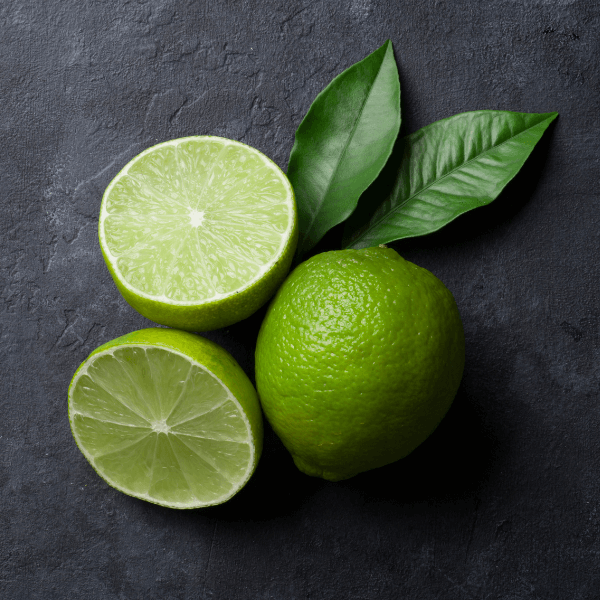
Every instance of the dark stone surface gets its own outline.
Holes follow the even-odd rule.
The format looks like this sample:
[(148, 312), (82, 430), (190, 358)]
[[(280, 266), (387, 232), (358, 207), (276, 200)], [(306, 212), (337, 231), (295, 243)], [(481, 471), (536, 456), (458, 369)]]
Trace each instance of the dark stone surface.
[[(410, 1), (406, 0), (204, 1), (166, 0), (5, 0), (0, 7), (0, 362), (0, 597), (4, 600), (99, 599), (396, 599), (596, 599), (600, 597), (600, 448), (599, 163), (600, 115), (599, 46), (600, 10), (595, 0)], [(121, 299), (103, 263), (95, 232), (102, 189), (130, 158), (152, 143), (184, 135), (210, 133), (234, 138), (258, 147), (285, 168), (295, 129), (315, 96), (335, 75), (389, 39), (393, 41), (401, 76), (405, 133), (457, 112), (485, 108), (535, 112), (560, 111), (560, 116), (517, 179), (495, 203), (464, 216), (435, 236), (396, 244), (403, 256), (433, 271), (454, 292), (464, 320), (468, 362), (457, 401), (435, 434), (410, 457), (396, 464), (335, 485), (301, 475), (272, 433), (255, 477), (237, 497), (221, 507), (184, 513), (160, 508), (115, 492), (96, 475), (71, 440), (66, 410), (66, 390), (73, 372), (90, 351), (105, 341), (149, 324)], [(231, 351), (250, 375), (259, 316), (209, 336)]]

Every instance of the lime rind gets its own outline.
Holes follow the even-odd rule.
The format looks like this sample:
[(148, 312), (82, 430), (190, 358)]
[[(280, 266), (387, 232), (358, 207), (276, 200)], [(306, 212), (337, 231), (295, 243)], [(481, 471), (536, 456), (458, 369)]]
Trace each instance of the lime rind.
[[(172, 508), (187, 509), (219, 504), (229, 499), (245, 485), (255, 469), (262, 446), (262, 422), (257, 400), (249, 381), (239, 381), (241, 369), (225, 351), (208, 341), (197, 338), (211, 351), (219, 349), (212, 362), (217, 369), (233, 370), (233, 389), (209, 367), (168, 343), (172, 337), (176, 342), (189, 342), (188, 334), (171, 330), (143, 330), (134, 334), (152, 332), (146, 336), (149, 343), (127, 343), (133, 334), (109, 342), (91, 354), (76, 372), (69, 388), (69, 418), (74, 439), (86, 458), (101, 477), (115, 489), (140, 499)], [(139, 353), (155, 353), (153, 364), (171, 361), (189, 364), (186, 382), (169, 399), (164, 395), (178, 375), (160, 382), (141, 363)], [(131, 361), (136, 352), (136, 366), (123, 376), (115, 362)], [(192, 378), (192, 392), (199, 387), (207, 393), (201, 401), (188, 402), (190, 396), (198, 396), (187, 389)], [(109, 371), (117, 366), (116, 380), (121, 379), (122, 387), (113, 383), (111, 391), (104, 388), (111, 386)], [(99, 384), (98, 364), (105, 370), (105, 379)], [(137, 387), (139, 392), (125, 399), (123, 388), (129, 394)], [(157, 338), (167, 337), (167, 344), (156, 343)], [(132, 387), (126, 384), (127, 378), (131, 379)]]

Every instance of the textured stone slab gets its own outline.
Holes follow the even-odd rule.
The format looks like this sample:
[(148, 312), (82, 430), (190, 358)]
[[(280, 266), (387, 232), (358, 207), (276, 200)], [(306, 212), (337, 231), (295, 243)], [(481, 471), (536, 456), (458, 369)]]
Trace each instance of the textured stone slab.
[[(597, 290), (600, 277), (598, 167), (600, 123), (598, 70), (600, 13), (594, 0), (458, 1), (323, 0), (298, 2), (246, 0), (215, 2), (175, 0), (9, 0), (0, 6), (0, 465), (0, 597), (6, 600), (83, 598), (87, 600), (174, 599), (494, 599), (498, 598), (593, 599), (600, 595), (598, 515), (600, 309)], [(464, 216), (436, 235), (395, 245), (405, 257), (433, 271), (454, 293), (465, 322), (468, 366), (455, 404), (433, 437), (403, 462), (336, 485), (311, 479), (297, 472), (280, 443), (268, 432), (264, 456), (254, 479), (241, 494), (223, 507), (183, 513), (149, 505), (113, 491), (93, 472), (70, 438), (65, 393), (73, 372), (90, 351), (105, 341), (149, 324), (121, 299), (104, 265), (97, 241), (97, 217), (103, 188), (126, 162), (145, 147), (170, 138), (199, 133), (231, 137), (257, 147), (285, 169), (295, 130), (316, 94), (337, 74), (389, 39), (393, 41), (401, 77), (405, 133), (457, 112), (486, 108), (537, 112), (560, 111), (558, 120), (517, 179), (494, 204)], [(229, 349), (252, 377), (254, 340), (262, 315), (209, 336)]]

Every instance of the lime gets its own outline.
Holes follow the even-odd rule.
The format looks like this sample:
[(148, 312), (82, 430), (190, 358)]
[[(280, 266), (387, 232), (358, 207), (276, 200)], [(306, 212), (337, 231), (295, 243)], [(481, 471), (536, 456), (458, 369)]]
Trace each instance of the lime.
[(190, 331), (201, 331), (224, 327), (247, 317), (269, 299), (288, 272), (297, 242), (297, 221), (294, 194), (289, 181), (277, 165), (257, 150), (238, 142), (212, 136), (195, 136), (168, 141), (149, 148), (130, 161), (109, 184), (102, 201), (99, 220), (100, 245), (109, 270), (118, 288), (128, 303), (141, 314), (158, 323)]
[(78, 446), (91, 465), (108, 484), (131, 496), (172, 508), (194, 508), (222, 503), (230, 498), (244, 486), (255, 469), (262, 447), (262, 418), (256, 393), (248, 378), (236, 362), (223, 348), (199, 336), (181, 331), (155, 328), (137, 331), (108, 342), (92, 352), (75, 373), (69, 388), (69, 417), (73, 435)]
[(256, 383), (265, 415), (302, 472), (332, 480), (341, 480), (361, 472), (393, 462), (407, 455), (432, 433), (448, 409), (458, 389), (464, 367), (464, 338), (460, 316), (452, 294), (432, 273), (405, 260), (391, 249), (380, 247), (361, 250), (345, 250), (318, 254), (296, 268), (279, 289), (269, 308), (260, 330), (256, 350)]

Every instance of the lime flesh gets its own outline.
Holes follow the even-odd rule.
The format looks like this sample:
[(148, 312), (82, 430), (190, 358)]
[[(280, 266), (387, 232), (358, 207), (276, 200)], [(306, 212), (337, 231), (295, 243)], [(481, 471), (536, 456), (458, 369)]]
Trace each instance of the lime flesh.
[(243, 371), (224, 349), (198, 336), (174, 330), (148, 329), (124, 336), (99, 348), (83, 363), (74, 376), (69, 391), (69, 416), (74, 437), (80, 449), (93, 467), (110, 485), (131, 496), (173, 508), (193, 508), (221, 503), (233, 496), (249, 479), (257, 463), (262, 441), (262, 421), (255, 391)]
[(273, 294), (289, 270), (297, 239), (296, 209), (292, 186), (278, 166), (257, 150), (239, 142), (211, 136), (196, 136), (168, 141), (149, 148), (129, 162), (109, 185), (103, 197), (99, 221), (99, 239), (104, 258), (116, 284), (127, 301), (143, 315), (161, 324), (192, 331), (208, 330), (229, 325), (252, 314)]

